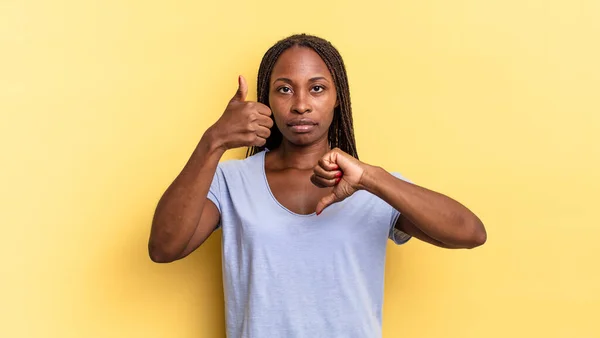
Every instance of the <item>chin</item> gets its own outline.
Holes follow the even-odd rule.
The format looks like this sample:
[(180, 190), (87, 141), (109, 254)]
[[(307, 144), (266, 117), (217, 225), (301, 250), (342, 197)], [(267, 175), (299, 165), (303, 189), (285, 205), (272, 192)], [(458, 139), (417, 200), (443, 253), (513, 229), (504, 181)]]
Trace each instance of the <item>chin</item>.
[(319, 143), (326, 135), (324, 136), (319, 136), (321, 137), (314, 135), (304, 134), (302, 135), (290, 135), (290, 137), (286, 137), (284, 136), (287, 140), (287, 141), (296, 146), (308, 146)]

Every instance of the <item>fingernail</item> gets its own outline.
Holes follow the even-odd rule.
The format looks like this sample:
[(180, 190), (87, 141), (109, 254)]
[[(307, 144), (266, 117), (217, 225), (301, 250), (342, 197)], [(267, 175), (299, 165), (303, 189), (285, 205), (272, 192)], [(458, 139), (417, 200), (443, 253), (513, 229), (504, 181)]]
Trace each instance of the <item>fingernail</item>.
[(343, 175), (341, 174), (343, 173), (339, 172), (337, 173), (336, 173), (335, 177), (340, 177)]
[(318, 216), (322, 211), (318, 212), (315, 214)]
[(341, 177), (337, 177), (339, 178), (336, 178), (336, 184), (340, 182), (341, 181)]

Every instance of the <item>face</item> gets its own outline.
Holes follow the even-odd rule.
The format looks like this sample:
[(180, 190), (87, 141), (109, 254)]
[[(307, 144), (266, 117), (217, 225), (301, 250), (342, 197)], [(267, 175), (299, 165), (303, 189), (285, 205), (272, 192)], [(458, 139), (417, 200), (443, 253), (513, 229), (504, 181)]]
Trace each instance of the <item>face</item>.
[(329, 127), (333, 119), (334, 109), (337, 105), (337, 95), (332, 76), (324, 62), (318, 54), (310, 48), (294, 46), (282, 53), (274, 66), (270, 80), (269, 103), (277, 126), (285, 139), (295, 145), (308, 145), (327, 140)]

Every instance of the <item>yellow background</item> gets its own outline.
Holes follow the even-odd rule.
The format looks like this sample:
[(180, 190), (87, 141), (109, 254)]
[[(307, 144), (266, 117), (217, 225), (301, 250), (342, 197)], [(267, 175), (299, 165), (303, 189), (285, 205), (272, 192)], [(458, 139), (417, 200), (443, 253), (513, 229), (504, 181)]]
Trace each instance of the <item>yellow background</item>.
[[(598, 207), (600, 187), (600, 1), (519, 1), (331, 1), (303, 2), (259, 1), (41, 1), (5, 0), (0, 3), (0, 188), (1, 224), (0, 337), (223, 337), (224, 325), (220, 262), (220, 231), (186, 260), (163, 266), (150, 262), (146, 250), (151, 218), (158, 198), (182, 167), (205, 129), (216, 120), (235, 91), (237, 74), (246, 75), (254, 99), (256, 73), (262, 55), (272, 43), (292, 33), (307, 32), (329, 38), (342, 53), (349, 72), (359, 152), (363, 161), (400, 172), (416, 183), (447, 194), (466, 204), (481, 217), (488, 229), (488, 244), (475, 250), (447, 251), (414, 241), (400, 248), (390, 244), (386, 270), (384, 337), (556, 337), (573, 338), (600, 337), (600, 263)], [(241, 157), (242, 151), (232, 151), (226, 158)]]

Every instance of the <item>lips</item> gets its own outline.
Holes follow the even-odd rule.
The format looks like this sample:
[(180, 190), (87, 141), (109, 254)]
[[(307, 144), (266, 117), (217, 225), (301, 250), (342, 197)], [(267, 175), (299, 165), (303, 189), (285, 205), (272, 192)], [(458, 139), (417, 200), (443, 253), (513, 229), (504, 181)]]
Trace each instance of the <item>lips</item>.
[(309, 126), (318, 124), (313, 120), (312, 119), (302, 118), (303, 119), (299, 119), (293, 120), (289, 122), (288, 123), (289, 126)]
[(289, 127), (293, 132), (302, 134), (305, 133), (309, 133), (316, 128), (317, 124), (317, 122), (313, 120), (305, 118), (301, 118), (303, 119), (299, 119), (293, 120), (287, 123)]

